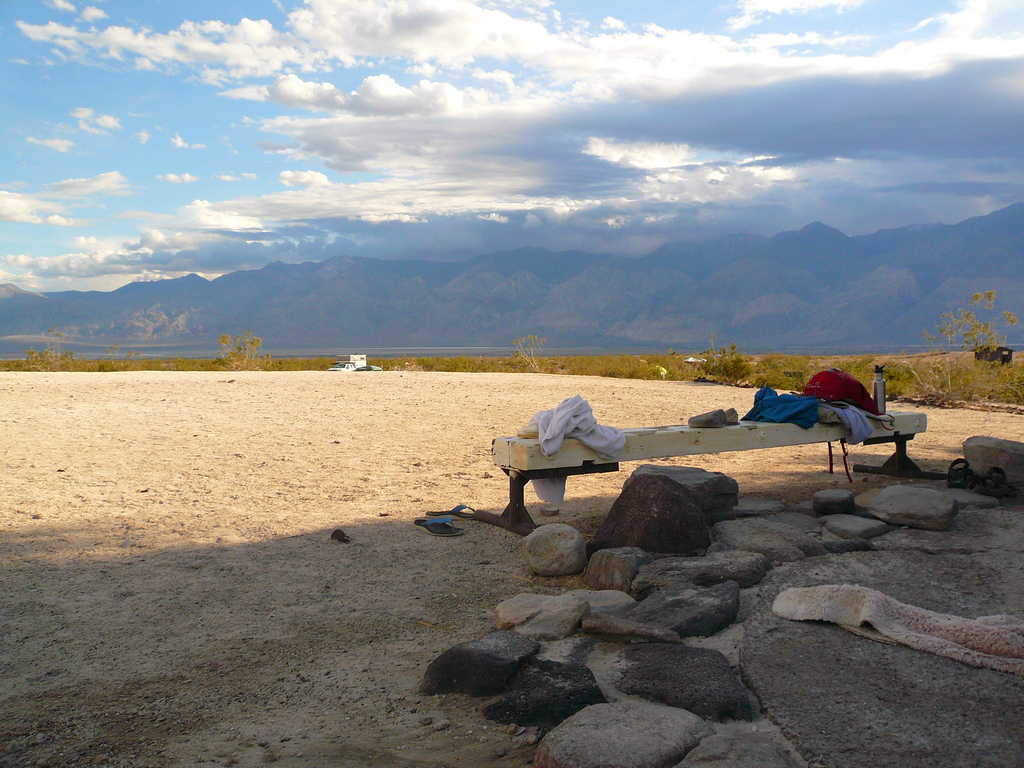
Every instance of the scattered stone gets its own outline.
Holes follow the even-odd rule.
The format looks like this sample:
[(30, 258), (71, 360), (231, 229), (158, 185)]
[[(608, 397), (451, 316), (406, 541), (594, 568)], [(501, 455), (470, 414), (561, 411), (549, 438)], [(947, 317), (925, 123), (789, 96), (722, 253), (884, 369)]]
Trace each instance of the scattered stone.
[(784, 512), (770, 517), (773, 522), (784, 524), (795, 528), (806, 534), (819, 534), (821, 530), (821, 522), (818, 518), (808, 514), (796, 512)]
[(949, 527), (958, 510), (958, 503), (956, 499), (941, 491), (929, 488), (906, 485), (895, 485), (881, 490), (870, 503), (871, 513), (880, 520), (895, 525), (901, 525), (928, 530), (944, 530)]
[(723, 521), (777, 514), (783, 511), (784, 505), (780, 502), (769, 499), (750, 497), (739, 499), (737, 504), (730, 509), (708, 514), (707, 519), (710, 525)]
[(687, 426), (691, 428), (720, 428), (725, 427), (728, 423), (727, 417), (725, 411), (721, 409), (711, 411), (690, 417), (688, 420)]
[(603, 768), (665, 768), (678, 762), (706, 736), (713, 731), (699, 716), (684, 710), (643, 702), (623, 701), (612, 704), (598, 704), (582, 710), (547, 734), (538, 748), (535, 758), (535, 768), (585, 768), (596, 766)]
[(808, 499), (800, 502), (793, 506), (793, 511), (803, 514), (813, 515), (813, 500)]
[(829, 514), (820, 518), (825, 528), (835, 535), (845, 539), (870, 539), (888, 532), (893, 528), (883, 522), (848, 514)]
[(523, 548), (526, 563), (534, 573), (543, 576), (552, 576), (571, 575), (581, 572), (587, 566), (586, 542), (578, 530), (566, 524), (555, 523), (537, 527), (524, 539)]
[(586, 600), (571, 594), (552, 596), (525, 593), (500, 603), (495, 609), (495, 616), (499, 629), (512, 629), (517, 633), (530, 636), (539, 640), (559, 640), (572, 634), (578, 628), (583, 616), (590, 612), (590, 607)]
[(332, 531), (331, 539), (340, 543), (347, 543), (351, 541), (350, 537), (345, 533), (343, 529), (338, 528)]
[(719, 721), (725, 719), (752, 720), (758, 712), (754, 698), (737, 677), (725, 656), (719, 651), (682, 645), (649, 644), (632, 646), (623, 650), (620, 655), (623, 662), (619, 679), (612, 684), (619, 691), (670, 706), (687, 710), (703, 718)]
[(804, 558), (823, 555), (827, 552), (820, 542), (786, 524), (775, 521), (769, 518), (757, 518), (753, 519), (718, 522), (713, 529), (715, 540), (731, 548), (762, 553), (773, 565), (796, 561)]
[(703, 553), (711, 541), (703, 512), (697, 504), (693, 493), (668, 477), (656, 475), (643, 475), (632, 479), (613, 504), (607, 516), (598, 529), (588, 549), (592, 553), (602, 549), (627, 546), (638, 547), (649, 552), (695, 555)]
[(700, 766), (704, 768), (797, 768), (798, 764), (793, 759), (781, 746), (766, 737), (753, 733), (728, 732), (715, 734), (706, 738), (674, 768), (688, 768), (692, 766)]
[(684, 583), (654, 593), (639, 603), (628, 615), (629, 620), (672, 630), (682, 636), (710, 636), (734, 622), (739, 610), (739, 586), (734, 580), (708, 587), (699, 587)]
[(641, 566), (652, 561), (651, 555), (636, 547), (616, 547), (618, 548), (603, 549), (594, 553), (589, 562), (585, 576), (587, 584), (597, 590), (617, 590), (628, 593), (631, 584)]
[(614, 617), (624, 617), (636, 604), (636, 600), (624, 592), (613, 589), (609, 590), (570, 590), (567, 594), (577, 596), (586, 601), (590, 608), (590, 613)]
[(597, 642), (594, 638), (580, 635), (556, 641), (544, 643), (536, 656), (532, 657), (531, 663), (541, 668), (546, 668), (550, 664), (558, 665), (573, 664), (585, 664), (590, 653), (595, 647)]
[(729, 550), (711, 553), (703, 557), (675, 557), (659, 559), (641, 567), (632, 585), (632, 593), (639, 599), (644, 599), (657, 589), (668, 589), (684, 582), (699, 586), (709, 586), (733, 580), (742, 588), (750, 587), (758, 583), (768, 571), (769, 563), (763, 554), (739, 550)]
[(1024, 442), (981, 436), (975, 436), (964, 441), (963, 446), (964, 455), (973, 471), (979, 475), (985, 474), (993, 467), (1000, 467), (1006, 474), (1007, 481), (1013, 484), (1024, 483)]
[(725, 410), (726, 421), (727, 425), (738, 425), (740, 420), (737, 412), (735, 408), (730, 408)]
[(853, 491), (840, 489), (825, 489), (817, 492), (813, 495), (812, 502), (814, 512), (819, 517), (827, 515), (842, 514), (853, 515), (856, 508)]
[(428, 666), (419, 689), (420, 693), (429, 695), (445, 693), (463, 693), (474, 696), (489, 696), (500, 692), (519, 668), (523, 661), (538, 652), (540, 645), (533, 639), (517, 633), (497, 630), (475, 640), (459, 644), (445, 651)]
[(514, 680), (507, 695), (484, 708), (483, 713), (488, 719), (505, 724), (516, 724), (522, 726), (536, 726), (546, 729), (551, 729), (586, 707), (606, 702), (593, 674), (586, 666), (573, 664), (548, 665), (543, 669), (528, 663), (520, 671)]
[(871, 542), (863, 539), (853, 538), (834, 541), (823, 541), (822, 544), (829, 554), (844, 554), (852, 552), (869, 551), (874, 551), (876, 548)]
[(586, 634), (598, 636), (604, 639), (619, 642), (636, 639), (659, 643), (668, 643), (677, 644), (681, 642), (679, 634), (673, 631), (626, 619), (607, 616), (589, 615), (582, 620), (581, 628)]
[(953, 497), (958, 501), (958, 509), (961, 511), (969, 509), (975, 510), (992, 509), (1000, 506), (999, 499), (983, 495), (968, 489), (951, 488), (942, 490), (944, 493)]
[(692, 492), (697, 503), (706, 514), (712, 513), (725, 512), (738, 504), (738, 483), (732, 478), (720, 472), (713, 472), (694, 467), (665, 466), (645, 464), (637, 468), (623, 484), (624, 491), (633, 478), (645, 475), (664, 475), (684, 486)]
[(432, 730), (439, 732), (446, 730), (451, 726), (451, 722), (447, 719), (443, 719), (435, 722), (431, 725)]

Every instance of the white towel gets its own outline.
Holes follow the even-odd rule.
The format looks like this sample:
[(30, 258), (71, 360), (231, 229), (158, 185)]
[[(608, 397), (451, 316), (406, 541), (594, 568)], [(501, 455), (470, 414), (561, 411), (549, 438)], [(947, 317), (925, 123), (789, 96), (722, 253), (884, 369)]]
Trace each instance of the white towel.
[(876, 427), (872, 420), (880, 423), (891, 430), (894, 418), (887, 414), (879, 417), (855, 406), (845, 403), (827, 403), (819, 400), (819, 410), (824, 409), (833, 413), (844, 425), (846, 429), (846, 441), (850, 444), (860, 444), (873, 433)]
[[(546, 456), (551, 456), (559, 450), (565, 438), (574, 438), (593, 450), (603, 459), (614, 460), (625, 446), (625, 434), (620, 430), (598, 424), (589, 403), (580, 396), (576, 395), (563, 401), (553, 409), (537, 412), (527, 426), (537, 426), (541, 452)], [(549, 504), (560, 506), (564, 500), (566, 477), (532, 480), (534, 491), (541, 500)]]

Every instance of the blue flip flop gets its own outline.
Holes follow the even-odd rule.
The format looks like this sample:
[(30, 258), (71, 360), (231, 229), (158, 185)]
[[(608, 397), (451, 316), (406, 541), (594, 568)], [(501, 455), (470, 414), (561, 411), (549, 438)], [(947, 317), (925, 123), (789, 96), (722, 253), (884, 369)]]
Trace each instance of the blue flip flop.
[(422, 528), (432, 535), (446, 537), (450, 537), (462, 535), (466, 530), (458, 528), (453, 524), (453, 518), (449, 515), (432, 518), (418, 518), (414, 520), (414, 524)]
[(475, 519), (474, 517), (476, 510), (467, 505), (460, 504), (447, 511), (427, 512), (426, 515), (431, 518), (438, 518), (444, 516), (455, 517), (468, 520)]

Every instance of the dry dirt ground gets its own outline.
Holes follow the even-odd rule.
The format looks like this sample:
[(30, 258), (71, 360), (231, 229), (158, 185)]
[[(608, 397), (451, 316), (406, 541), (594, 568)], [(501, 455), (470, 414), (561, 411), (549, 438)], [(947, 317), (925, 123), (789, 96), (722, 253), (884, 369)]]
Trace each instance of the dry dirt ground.
[[(481, 717), (475, 701), (459, 696), (424, 698), (415, 692), (425, 666), (445, 648), (491, 630), (495, 604), (522, 591), (557, 592), (582, 580), (535, 578), (523, 565), (518, 537), (492, 527), (465, 521), (466, 535), (450, 539), (432, 537), (411, 523), (415, 517), (461, 503), (499, 512), (507, 501), (507, 481), (489, 460), (491, 438), (514, 433), (534, 412), (578, 393), (590, 401), (600, 422), (618, 426), (665, 425), (716, 407), (750, 408), (754, 391), (709, 385), (536, 375), (405, 373), (209, 373), (139, 372), (99, 374), (0, 373), (0, 622), (0, 766), (182, 766), (195, 764), (306, 766), (509, 766), (526, 764), (533, 750)], [(689, 458), (687, 464), (729, 473), (745, 493), (797, 503), (823, 487), (846, 487), (845, 476), (828, 474), (824, 445)], [(911, 455), (927, 468), (945, 469), (967, 437), (980, 434), (1024, 440), (1024, 418), (1013, 414), (926, 409), (930, 430), (911, 443)], [(557, 519), (594, 532), (633, 465), (620, 473), (570, 479), (566, 505)], [(880, 446), (853, 450), (853, 460), (880, 463), (890, 451)], [(436, 732), (419, 722), (425, 712), (440, 710), (453, 724)], [(857, 491), (890, 481), (857, 476)], [(339, 526), (352, 538), (348, 544), (330, 540)]]

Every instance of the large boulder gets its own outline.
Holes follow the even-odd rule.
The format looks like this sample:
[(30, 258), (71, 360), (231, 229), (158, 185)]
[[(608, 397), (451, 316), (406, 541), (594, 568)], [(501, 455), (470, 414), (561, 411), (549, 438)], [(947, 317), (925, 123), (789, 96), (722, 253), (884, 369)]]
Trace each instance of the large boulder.
[(517, 633), (498, 630), (472, 641), (464, 642), (446, 650), (429, 665), (420, 686), (420, 692), (428, 695), (448, 693), (460, 693), (476, 696), (492, 696), (502, 691), (511, 677), (516, 673), (523, 661), (537, 653), (541, 647), (536, 640)]
[(958, 511), (958, 503), (955, 497), (935, 489), (908, 485), (896, 485), (881, 490), (870, 502), (870, 511), (873, 516), (892, 525), (902, 525), (927, 530), (944, 530), (949, 527)]
[(674, 768), (688, 768), (700, 766), (702, 768), (797, 768), (798, 764), (779, 744), (760, 734), (733, 731), (718, 733), (705, 739)]
[(607, 516), (598, 529), (588, 549), (592, 553), (603, 549), (628, 546), (640, 548), (648, 552), (694, 555), (701, 554), (710, 544), (710, 536), (703, 513), (692, 492), (668, 477), (657, 475), (643, 475), (633, 479), (613, 504)]
[(635, 701), (622, 701), (612, 704), (596, 704), (577, 713), (550, 732), (541, 742), (535, 756), (535, 767), (540, 768), (667, 768), (676, 764), (706, 736), (713, 731), (700, 717), (682, 709)]
[(636, 547), (618, 547), (598, 551), (590, 558), (584, 579), (591, 588), (598, 590), (617, 590), (628, 593), (632, 582), (642, 566), (653, 561), (651, 555)]
[(1024, 442), (1015, 441), (983, 436), (975, 436), (964, 441), (963, 446), (964, 455), (973, 471), (980, 475), (987, 473), (992, 467), (1000, 467), (1006, 474), (1007, 480), (1013, 484), (1024, 484)]
[(586, 543), (579, 531), (568, 525), (558, 523), (540, 526), (531, 532), (523, 541), (524, 556), (528, 566), (535, 574), (543, 576), (554, 576), (571, 575), (582, 572), (587, 564)]
[(641, 567), (632, 584), (632, 593), (639, 599), (647, 598), (654, 590), (674, 587), (684, 582), (699, 586), (709, 586), (727, 581), (736, 581), (741, 589), (756, 585), (769, 571), (769, 561), (760, 553), (737, 550), (726, 550), (712, 553), (702, 557), (677, 557), (661, 558)]
[(666, 466), (645, 464), (637, 468), (623, 484), (624, 491), (633, 479), (645, 475), (662, 475), (670, 478), (692, 492), (696, 502), (706, 514), (723, 513), (738, 504), (738, 482), (722, 473), (709, 471), (694, 467)]
[(762, 553), (771, 563), (776, 565), (803, 559), (804, 557), (825, 555), (826, 551), (820, 542), (792, 526), (766, 518), (755, 518), (742, 520), (725, 521), (716, 524), (713, 529), (716, 545), (729, 548)]
[(752, 720), (757, 713), (756, 700), (744, 686), (723, 654), (715, 650), (678, 645), (647, 644), (631, 646), (620, 653), (620, 676), (613, 684), (618, 691), (663, 704), (687, 710), (703, 718), (718, 721), (727, 719)]
[(824, 489), (815, 493), (812, 499), (813, 512), (818, 516), (839, 514), (854, 515), (856, 509), (854, 492), (846, 489)]
[(638, 604), (627, 616), (629, 620), (672, 630), (682, 636), (709, 636), (730, 625), (736, 620), (739, 608), (739, 587), (735, 581), (729, 581), (708, 587), (698, 587), (684, 582), (668, 589), (656, 591)]

